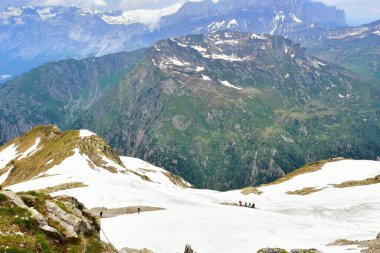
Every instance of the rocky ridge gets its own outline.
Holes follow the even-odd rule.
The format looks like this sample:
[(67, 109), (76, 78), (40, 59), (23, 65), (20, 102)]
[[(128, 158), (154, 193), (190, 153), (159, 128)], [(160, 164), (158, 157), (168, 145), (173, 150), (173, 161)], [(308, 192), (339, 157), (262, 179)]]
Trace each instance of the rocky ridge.
[(0, 176), (6, 175), (5, 179), (1, 180), (2, 185), (5, 186), (29, 180), (57, 165), (61, 164), (66, 158), (74, 154), (76, 149), (82, 154), (86, 155), (88, 163), (91, 167), (100, 167), (116, 174), (119, 170), (114, 167), (119, 166), (123, 168), (124, 166), (119, 157), (101, 138), (89, 132), (84, 135), (79, 131), (73, 131), (63, 132), (55, 126), (37, 126), (27, 133), (9, 142), (2, 147), (0, 151), (8, 150), (15, 155), (16, 158), (8, 157), (3, 160), (0, 172)]

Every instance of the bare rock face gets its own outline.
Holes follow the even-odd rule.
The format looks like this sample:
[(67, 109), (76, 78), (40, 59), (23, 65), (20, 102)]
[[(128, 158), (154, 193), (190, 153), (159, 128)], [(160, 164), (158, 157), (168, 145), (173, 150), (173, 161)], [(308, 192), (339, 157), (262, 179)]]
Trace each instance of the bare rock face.
[[(22, 195), (20, 198), (17, 194), (10, 191), (0, 191), (0, 193), (5, 195), (17, 206), (28, 210), (32, 217), (37, 223), (40, 229), (50, 236), (59, 240), (70, 240), (79, 238), (79, 235), (98, 235), (100, 230), (99, 221), (90, 214), (79, 201), (74, 198), (65, 196), (61, 196), (53, 198), (47, 196), (44, 200), (44, 214), (41, 213), (34, 208), (36, 202), (36, 197), (29, 195)], [(59, 224), (59, 227), (53, 227), (49, 225), (49, 220)]]
[(5, 195), (17, 206), (23, 208), (27, 210), (31, 213), (31, 217), (37, 222), (39, 228), (46, 233), (55, 238), (59, 239), (63, 239), (63, 237), (61, 233), (56, 229), (48, 225), (48, 222), (46, 218), (39, 212), (35, 209), (27, 206), (24, 202), (18, 195), (13, 192), (9, 191), (1, 191), (1, 193)]
[(78, 217), (63, 210), (56, 204), (55, 203), (47, 200), (45, 205), (48, 212), (47, 217), (52, 220), (57, 222), (64, 228), (65, 232), (65, 236), (67, 239), (71, 239), (78, 238), (78, 233), (84, 233), (91, 230), (91, 226), (85, 217)]
[(184, 253), (194, 253), (194, 252), (191, 247), (191, 245), (186, 245)]

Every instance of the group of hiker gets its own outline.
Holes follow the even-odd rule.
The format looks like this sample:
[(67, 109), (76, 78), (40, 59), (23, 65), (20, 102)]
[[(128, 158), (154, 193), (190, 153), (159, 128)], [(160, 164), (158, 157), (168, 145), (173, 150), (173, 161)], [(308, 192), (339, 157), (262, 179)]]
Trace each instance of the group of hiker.
[(243, 202), (241, 201), (239, 201), (239, 206), (244, 207), (251, 208), (255, 208), (255, 203), (254, 202), (250, 203), (245, 202), (243, 206)]

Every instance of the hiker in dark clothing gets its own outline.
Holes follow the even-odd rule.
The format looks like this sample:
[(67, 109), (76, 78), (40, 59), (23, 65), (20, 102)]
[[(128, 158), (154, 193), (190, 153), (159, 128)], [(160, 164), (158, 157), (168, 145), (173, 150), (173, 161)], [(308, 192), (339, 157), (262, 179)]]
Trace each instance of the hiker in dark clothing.
[(255, 203), (253, 201), (251, 208), (255, 208)]
[(245, 207), (247, 207), (247, 202), (245, 202)]
[(138, 214), (140, 214), (141, 210), (141, 208), (139, 206), (137, 210)]
[(239, 205), (242, 206), (242, 201), (239, 201)]
[(251, 204), (250, 202), (248, 206), (250, 209), (252, 205)]

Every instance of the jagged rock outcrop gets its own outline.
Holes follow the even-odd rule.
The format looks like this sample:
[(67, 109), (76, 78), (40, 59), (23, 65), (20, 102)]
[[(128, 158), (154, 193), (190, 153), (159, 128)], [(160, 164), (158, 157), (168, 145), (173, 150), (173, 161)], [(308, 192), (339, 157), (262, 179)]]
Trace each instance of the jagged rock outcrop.
[(88, 214), (87, 210), (74, 198), (63, 196), (54, 198), (43, 193), (34, 191), (17, 193), (8, 190), (4, 191), (0, 191), (0, 208), (1, 212), (0, 223), (0, 231), (1, 237), (0, 248), (0, 252), (42, 252), (66, 253), (71, 251), (77, 252), (112, 253), (116, 252), (113, 246), (106, 243), (100, 240), (99, 227), (99, 221), (94, 217)]
[[(99, 221), (90, 215), (88, 211), (75, 199), (71, 197), (61, 196), (54, 198), (48, 198), (42, 201), (44, 204), (44, 215), (32, 206), (36, 204), (34, 196), (23, 194), (22, 197), (11, 191), (0, 191), (0, 193), (6, 196), (17, 206), (26, 209), (31, 213), (31, 217), (36, 221), (40, 229), (51, 236), (60, 240), (64, 240), (77, 239), (81, 235), (98, 235), (100, 230)], [(62, 229), (59, 231), (55, 228), (49, 225), (53, 221), (58, 223)], [(26, 205), (23, 199), (27, 200), (28, 205)]]
[(6, 196), (17, 206), (26, 209), (31, 213), (31, 217), (37, 222), (39, 228), (46, 233), (53, 237), (58, 239), (62, 239), (64, 238), (62, 234), (56, 229), (48, 225), (48, 220), (39, 212), (35, 209), (27, 206), (24, 202), (16, 193), (9, 191), (0, 191), (0, 193), (5, 195)]
[(69, 239), (78, 238), (78, 233), (84, 234), (85, 233), (94, 232), (90, 224), (85, 217), (78, 217), (64, 211), (53, 202), (49, 201), (46, 201), (45, 206), (48, 213), (47, 216), (48, 218), (57, 222), (64, 228), (65, 232), (65, 237)]
[(193, 251), (191, 245), (186, 245), (184, 253), (194, 253), (194, 249)]

